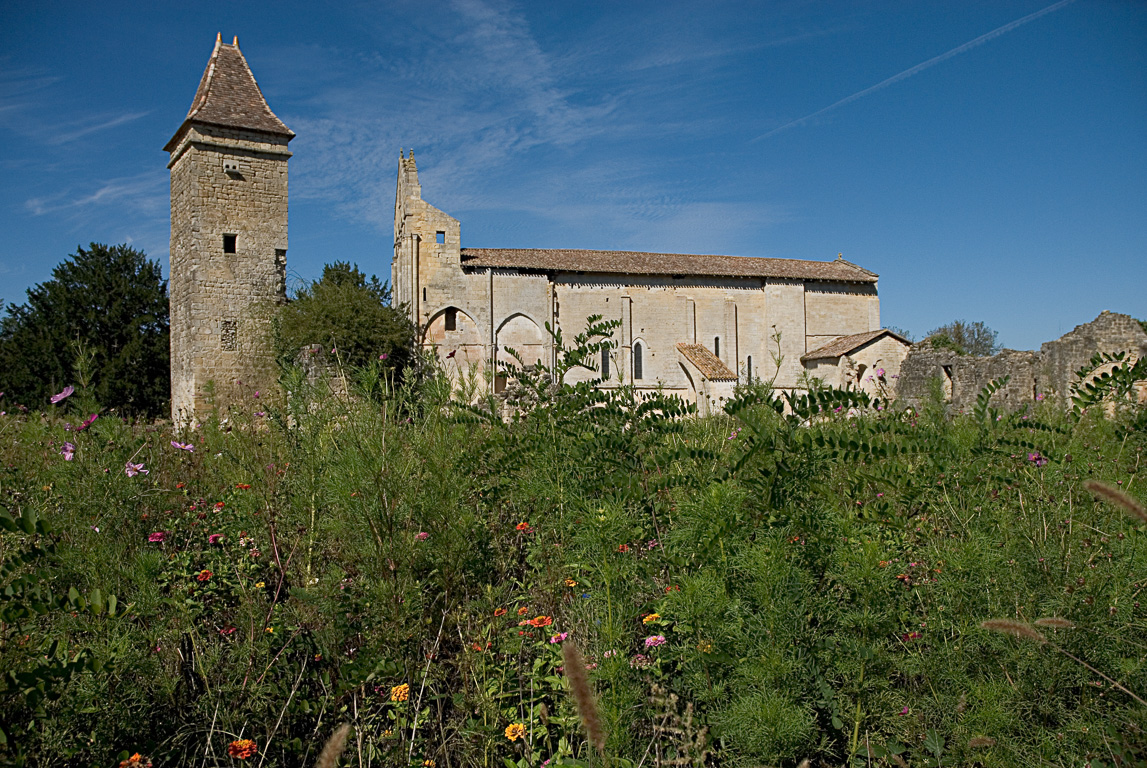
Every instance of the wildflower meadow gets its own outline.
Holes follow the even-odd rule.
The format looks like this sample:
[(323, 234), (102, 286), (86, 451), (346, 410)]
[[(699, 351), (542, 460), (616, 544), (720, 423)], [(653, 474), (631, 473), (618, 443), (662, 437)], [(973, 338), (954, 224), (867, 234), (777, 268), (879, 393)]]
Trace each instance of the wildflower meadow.
[[(510, 419), (457, 399), (445, 374), (433, 370), (392, 382), (376, 364), (347, 372), (350, 395), (335, 395), (290, 369), (283, 373), (288, 398), (263, 393), (186, 431), (120, 419), (70, 388), (28, 411), (0, 402), (0, 763), (33, 766), (499, 766), (1122, 766), (1147, 764), (1147, 609), (1147, 525), (1141, 478), (1147, 435), (1142, 407), (1066, 409), (1048, 399), (1021, 413), (995, 412), (987, 391), (973, 414), (949, 414), (939, 397), (919, 411), (842, 390), (776, 393), (764, 385), (743, 386), (723, 416), (696, 420), (679, 401), (653, 393), (560, 384), (563, 371), (516, 371), (523, 396)], [(591, 334), (565, 353), (572, 366), (594, 358)]]

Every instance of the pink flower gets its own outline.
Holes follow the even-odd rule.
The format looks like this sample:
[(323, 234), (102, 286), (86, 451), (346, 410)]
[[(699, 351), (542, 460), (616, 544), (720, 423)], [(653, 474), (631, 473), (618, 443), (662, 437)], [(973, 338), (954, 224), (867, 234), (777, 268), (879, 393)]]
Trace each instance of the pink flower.
[(667, 642), (663, 635), (653, 635), (645, 639), (644, 644), (647, 649), (654, 648), (662, 645)]
[(568, 632), (563, 632), (554, 635), (549, 639), (550, 644), (559, 644), (567, 638), (569, 634)]
[(98, 414), (92, 414), (74, 431), (82, 431), (93, 424), (98, 418)]
[(257, 389), (254, 394), (255, 399), (260, 397), (260, 393)]
[(194, 452), (194, 445), (190, 443), (181, 443), (177, 441), (171, 441), (171, 445), (176, 448), (182, 450), (190, 452)]
[(380, 354), (378, 359), (381, 360), (387, 360), (389, 355), (385, 353), (381, 353), (383, 354)]
[(877, 368), (879, 369), (876, 369), (875, 374), (878, 378), (884, 376), (885, 374), (885, 369), (881, 368)]
[(148, 541), (154, 543), (160, 543), (166, 540), (170, 533), (166, 531), (157, 531), (150, 534)]
[(150, 470), (144, 469), (144, 463), (134, 464), (130, 460), (125, 463), (125, 474), (129, 477), (133, 477), (139, 474), (148, 474)]
[(447, 359), (451, 359), (455, 357), (457, 350), (453, 350), (445, 356)]
[(66, 461), (72, 461), (74, 458), (74, 454), (76, 449), (75, 445), (69, 442), (65, 442), (60, 453), (61, 453)]
[(907, 715), (909, 712), (909, 708), (906, 704), (902, 709), (899, 714), (903, 716), (903, 715)]
[(1042, 456), (1038, 451), (1033, 453), (1029, 453), (1027, 457), (1029, 461), (1033, 463), (1037, 467), (1041, 467), (1048, 463), (1047, 458)]
[(1045, 394), (1043, 393), (1038, 393), (1035, 398), (1037, 402), (1042, 402), (1045, 398)]
[(72, 385), (67, 386), (59, 393), (50, 397), (50, 401), (52, 404), (56, 404), (73, 394), (75, 390)]
[(416, 539), (420, 541), (426, 541), (429, 537), (429, 532), (420, 532), (416, 535)]
[(208, 536), (208, 543), (212, 545), (219, 543), (222, 539), (224, 535), (216, 533)]

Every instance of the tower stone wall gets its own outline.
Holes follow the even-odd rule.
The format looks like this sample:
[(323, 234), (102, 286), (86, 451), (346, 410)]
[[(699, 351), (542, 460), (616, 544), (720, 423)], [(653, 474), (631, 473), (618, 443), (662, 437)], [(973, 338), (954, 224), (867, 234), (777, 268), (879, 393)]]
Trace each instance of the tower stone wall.
[(270, 336), (270, 318), (276, 306), (284, 301), (288, 219), (288, 143), (293, 135), (269, 110), (236, 44), (227, 47), (218, 40), (189, 116), (165, 149), (170, 152), (171, 192), (171, 232), (170, 269), (172, 418), (177, 424), (189, 425), (215, 407), (223, 408), (254, 391), (271, 394), (277, 378)]

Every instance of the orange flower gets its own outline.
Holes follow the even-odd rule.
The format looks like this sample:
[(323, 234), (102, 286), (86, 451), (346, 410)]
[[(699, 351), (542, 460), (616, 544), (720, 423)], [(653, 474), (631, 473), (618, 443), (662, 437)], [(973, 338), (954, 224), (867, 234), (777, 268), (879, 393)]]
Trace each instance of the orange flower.
[(529, 622), (532, 627), (543, 627), (551, 625), (553, 622), (552, 617), (548, 616), (538, 616)]
[(523, 724), (519, 723), (515, 723), (506, 727), (504, 733), (506, 738), (511, 741), (514, 741), (525, 736), (526, 730)]
[(494, 617), (499, 617), (504, 616), (507, 612), (506, 608), (500, 607), (494, 611)]
[(572, 588), (578, 585), (578, 582), (571, 578), (565, 578), (565, 586)]
[(210, 580), (213, 574), (210, 570), (204, 569), (196, 576), (197, 580), (201, 582), (205, 582)]
[(409, 697), (409, 685), (404, 683), (397, 686), (392, 687), (391, 692), (391, 700), (396, 702), (407, 701)]
[(520, 531), (524, 531), (529, 529), (529, 524), (526, 522), (521, 522), (516, 525), (516, 530)]
[(523, 606), (519, 608), (517, 612), (519, 616), (525, 615), (528, 611), (528, 607), (527, 606)]
[(240, 483), (235, 485), (235, 489), (248, 490), (251, 488), (251, 484)]
[(475, 642), (471, 644), (471, 650), (476, 651), (481, 651), (482, 647), (480, 643)]
[(618, 546), (618, 552), (623, 553), (627, 553), (629, 550), (629, 546), (626, 544), (622, 544)]
[(257, 752), (257, 745), (253, 740), (247, 739), (239, 739), (231, 742), (228, 748), (228, 755), (241, 760), (245, 760), (254, 756)]

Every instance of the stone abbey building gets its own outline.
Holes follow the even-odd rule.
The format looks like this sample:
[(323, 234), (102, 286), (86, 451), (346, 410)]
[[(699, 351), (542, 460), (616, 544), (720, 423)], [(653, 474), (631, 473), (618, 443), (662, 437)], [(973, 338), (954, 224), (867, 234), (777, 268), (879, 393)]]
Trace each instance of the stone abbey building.
[[(592, 314), (619, 321), (614, 352), (598, 362), (608, 387), (624, 383), (678, 394), (705, 413), (728, 397), (737, 381), (774, 378), (778, 387), (797, 387), (805, 370), (833, 384), (866, 387), (871, 371), (881, 367), (890, 375), (898, 371), (909, 343), (881, 326), (876, 274), (840, 258), (828, 261), (616, 251), (462, 248), (460, 222), (424, 201), (414, 155), (400, 152), (395, 205), (392, 280), (394, 300), (409, 312), (424, 345), (437, 351), (448, 371), (456, 375), (472, 366), (495, 392), (504, 385), (498, 363), (509, 360), (505, 347), (515, 348), (525, 363), (552, 363), (555, 353), (546, 325), (561, 329), (567, 338), (581, 331)], [(268, 334), (270, 311), (285, 298), (289, 143), (294, 135), (270, 110), (235, 40), (230, 46), (218, 38), (186, 119), (166, 146), (171, 174), (171, 363), (173, 420), (186, 425), (212, 405), (232, 402), (245, 389), (270, 389), (276, 378)], [(575, 370), (570, 380), (595, 374)]]

